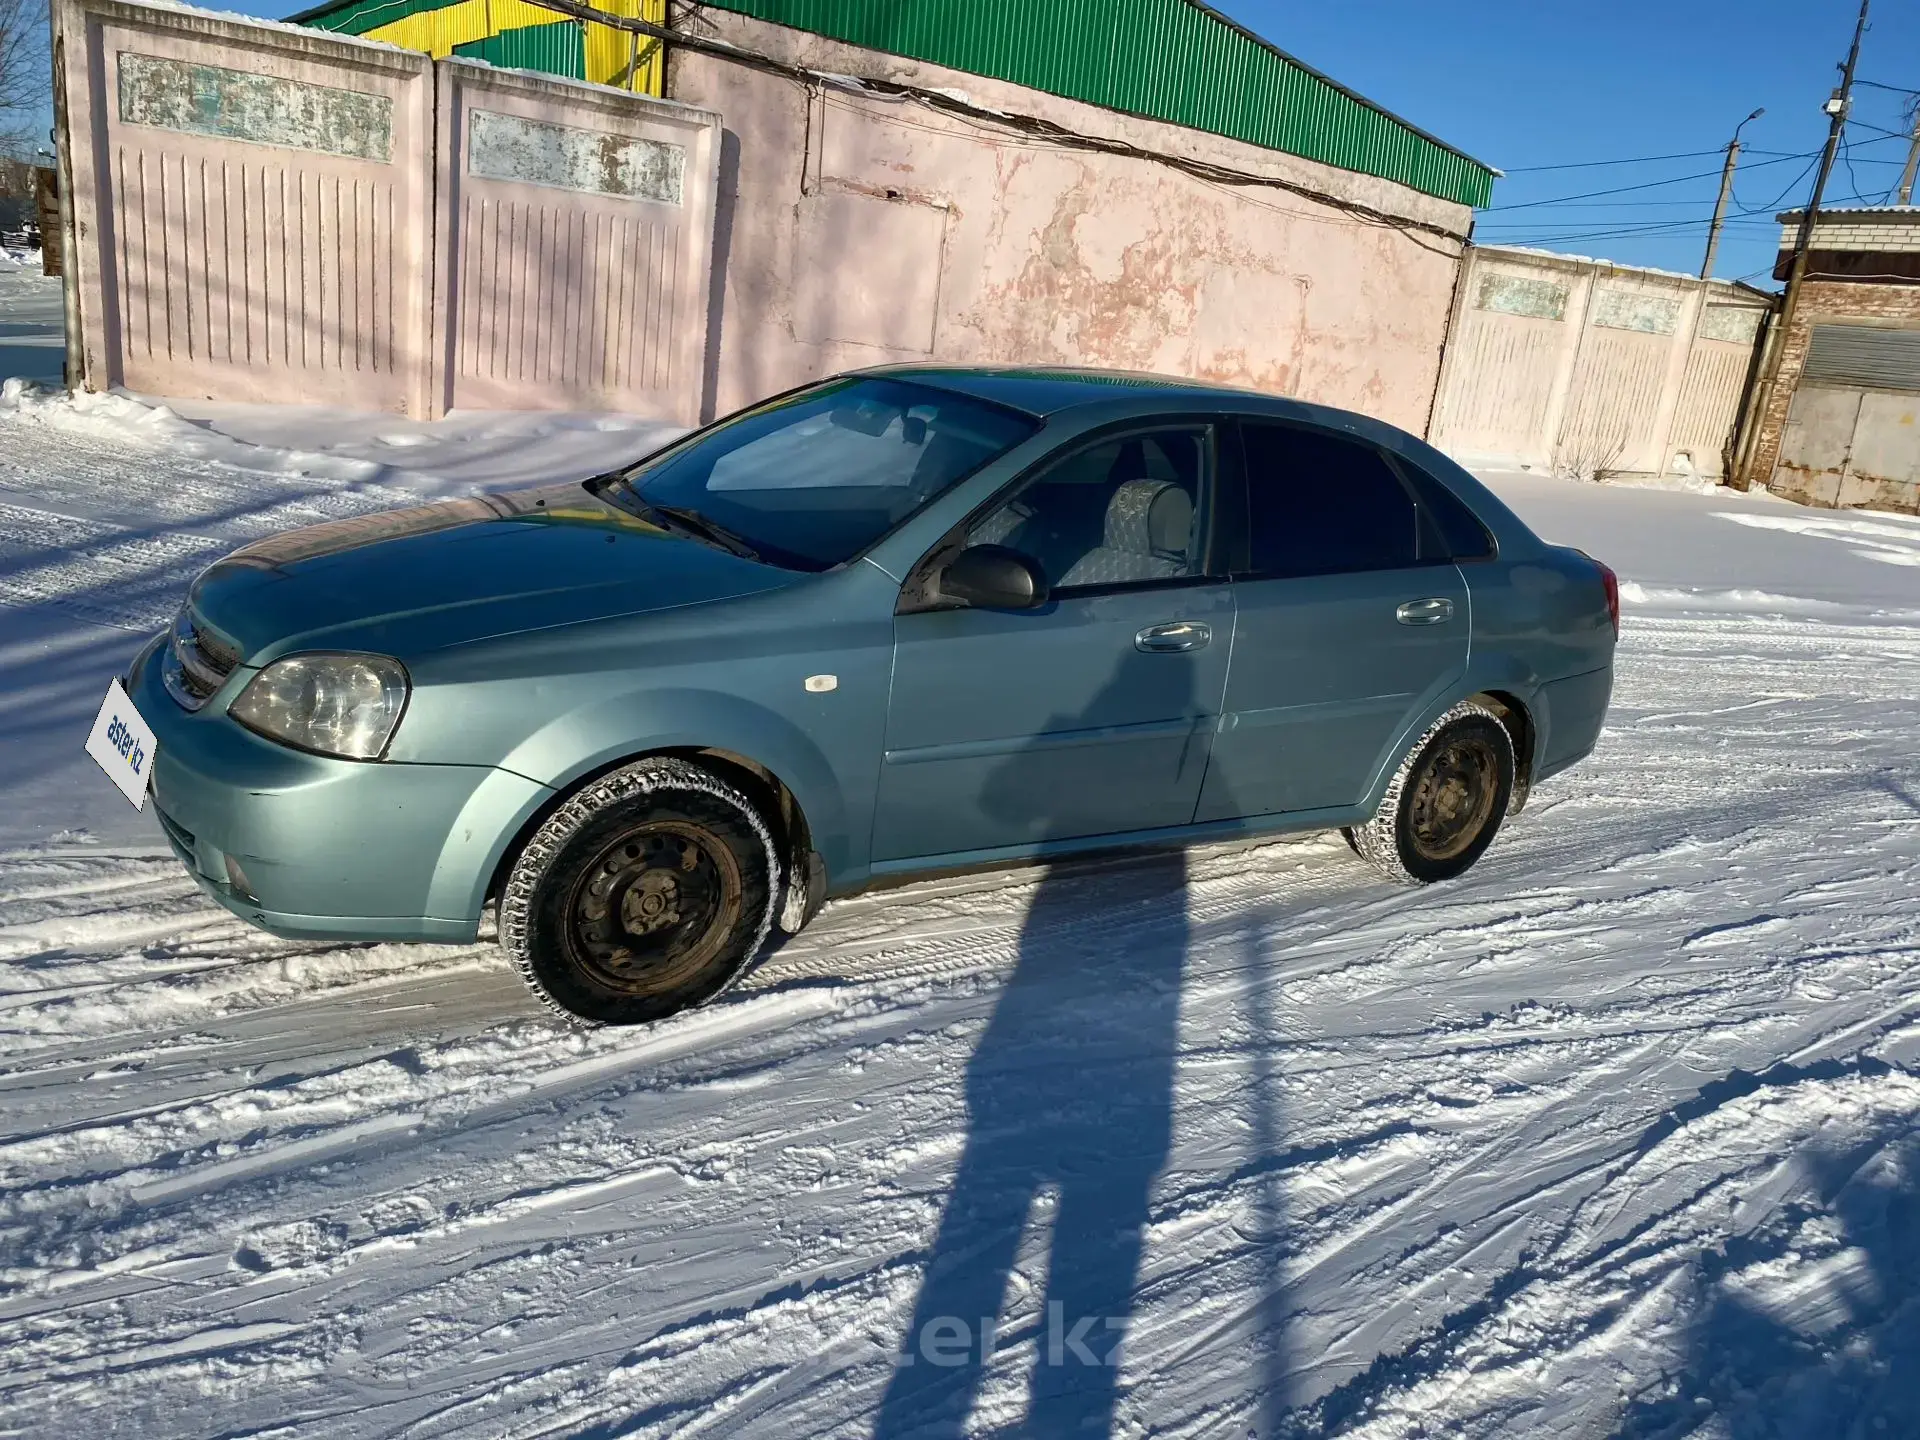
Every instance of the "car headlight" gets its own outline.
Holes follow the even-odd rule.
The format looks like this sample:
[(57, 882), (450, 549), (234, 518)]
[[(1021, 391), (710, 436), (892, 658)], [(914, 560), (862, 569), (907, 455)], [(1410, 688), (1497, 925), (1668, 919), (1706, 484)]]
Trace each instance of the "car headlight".
[(400, 662), (374, 654), (316, 653), (290, 656), (268, 665), (247, 684), (227, 712), (235, 719), (263, 736), (304, 750), (351, 759), (378, 760), (404, 711), (411, 685)]

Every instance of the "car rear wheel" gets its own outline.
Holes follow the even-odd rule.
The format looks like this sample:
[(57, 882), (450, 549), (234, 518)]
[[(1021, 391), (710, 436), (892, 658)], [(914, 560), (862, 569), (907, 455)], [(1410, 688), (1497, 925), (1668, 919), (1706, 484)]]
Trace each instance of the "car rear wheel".
[(1373, 820), (1343, 831), (1353, 849), (1386, 877), (1404, 883), (1424, 884), (1453, 878), (1468, 869), (1490, 846), (1509, 807), (1516, 767), (1510, 735), (1495, 713), (1474, 702), (1463, 702), (1441, 717), (1414, 746), (1393, 779)]
[(740, 791), (695, 764), (664, 757), (639, 761), (597, 779), (561, 805), (528, 842), (510, 873), (500, 904), (500, 942), (522, 977), (547, 1005), (590, 1023), (636, 1025), (711, 1001), (743, 973), (766, 939), (780, 890), (777, 850), (763, 817)]

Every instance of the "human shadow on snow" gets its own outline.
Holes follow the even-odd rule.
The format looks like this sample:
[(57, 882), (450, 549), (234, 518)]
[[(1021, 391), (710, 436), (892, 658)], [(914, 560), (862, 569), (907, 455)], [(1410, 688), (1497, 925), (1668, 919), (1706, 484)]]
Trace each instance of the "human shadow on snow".
[[(1113, 1428), (1154, 1183), (1166, 1163), (1172, 1139), (1182, 989), (1190, 940), (1187, 854), (1178, 849), (1146, 854), (1090, 883), (1072, 864), (1047, 869), (1023, 921), (1017, 962), (966, 1070), (969, 1130), (909, 1326), (899, 1345), (873, 1433), (876, 1440), (962, 1435), (997, 1353), (1024, 1345), (1031, 1355), (1023, 1435), (1106, 1436)], [(1074, 834), (1034, 808), (1060, 781), (1058, 744), (1034, 744), (1018, 752), (985, 782), (981, 804), (1036, 841)], [(1129, 653), (1100, 696), (1080, 716), (1056, 716), (1040, 730), (1046, 736), (1104, 725), (1114, 699), (1153, 686), (1178, 688), (1164, 714), (1195, 712), (1188, 667), (1174, 657)], [(1177, 765), (1196, 790), (1205, 755), (1197, 727)], [(1030, 1295), (1021, 1246), (1030, 1227), (1044, 1238), (1045, 1255), (1032, 1258), (1040, 1295)], [(1255, 1143), (1277, 1148), (1279, 1124), (1269, 1105), (1254, 1119)], [(1278, 1177), (1254, 1184), (1277, 1195)], [(1266, 1100), (1264, 1070), (1252, 1083)], [(1022, 1317), (1000, 1328), (1009, 1309)]]
[[(1696, 1261), (1690, 1288), (1695, 1307), (1682, 1367), (1629, 1406), (1615, 1433), (1631, 1440), (1668, 1440), (1707, 1435), (1732, 1440), (1891, 1440), (1920, 1435), (1920, 1135), (1876, 1136), (1849, 1148), (1807, 1146), (1797, 1157), (1812, 1197), (1786, 1205), (1754, 1232), (1734, 1235)], [(1698, 1103), (1707, 1107), (1767, 1085), (1888, 1072), (1889, 1065), (1867, 1058), (1800, 1069), (1782, 1066), (1758, 1076), (1741, 1073), (1703, 1092)]]

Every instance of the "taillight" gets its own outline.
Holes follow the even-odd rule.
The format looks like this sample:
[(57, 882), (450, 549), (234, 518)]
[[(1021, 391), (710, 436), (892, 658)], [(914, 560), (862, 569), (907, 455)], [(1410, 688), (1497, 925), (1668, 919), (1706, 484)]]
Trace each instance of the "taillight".
[(1620, 601), (1618, 577), (1612, 569), (1583, 550), (1572, 547), (1566, 547), (1596, 567), (1600, 574), (1614, 635), (1617, 641), (1620, 631)]
[(1594, 561), (1600, 572), (1614, 634), (1617, 640), (1620, 632), (1620, 599), (1618, 578), (1615, 572), (1602, 562)]

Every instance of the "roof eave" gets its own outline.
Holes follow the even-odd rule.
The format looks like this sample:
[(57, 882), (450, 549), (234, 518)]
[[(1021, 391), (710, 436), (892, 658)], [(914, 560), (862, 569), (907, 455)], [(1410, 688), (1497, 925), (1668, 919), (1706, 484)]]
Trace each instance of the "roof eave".
[(1418, 138), (1479, 168), (1495, 178), (1504, 178), (1505, 172), (1478, 159), (1338, 81), (1271, 42), (1201, 0), (1185, 0), (1190, 6), (1337, 92), (1400, 126)]
[[(1504, 172), (1452, 145), (1308, 64), (1200, 0), (1184, 0), (1193, 8), (1332, 90), (1379, 115), (1421, 140), (1483, 171), (1491, 178), (1504, 178)], [(308, 24), (355, 4), (355, 0), (328, 0), (321, 4), (285, 17), (283, 23)], [(1296, 152), (1280, 150), (1275, 153), (1292, 154)]]

